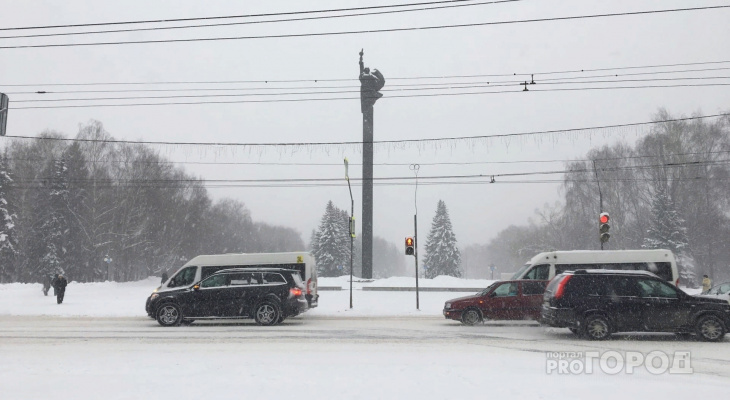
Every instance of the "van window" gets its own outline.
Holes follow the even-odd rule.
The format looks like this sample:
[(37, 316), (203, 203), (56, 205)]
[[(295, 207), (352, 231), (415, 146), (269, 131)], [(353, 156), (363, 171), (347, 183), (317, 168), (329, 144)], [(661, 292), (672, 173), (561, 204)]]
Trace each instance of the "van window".
[(225, 274), (218, 275), (212, 276), (206, 279), (201, 282), (200, 286), (204, 288), (210, 288), (217, 287), (228, 286), (230, 276)]
[(528, 273), (521, 279), (532, 280), (549, 280), (549, 272), (550, 264), (543, 264), (532, 267)]
[(221, 271), (221, 270), (231, 268), (230, 266), (203, 266), (201, 272), (201, 280), (205, 279), (210, 276), (216, 272)]
[(555, 264), (555, 274), (557, 275), (564, 272), (569, 271), (596, 269), (601, 268), (600, 265), (602, 264)]
[(527, 264), (523, 266), (516, 272), (515, 272), (511, 278), (511, 280), (516, 280), (521, 279), (521, 275), (530, 267), (530, 264)]
[(194, 281), (196, 273), (197, 267), (193, 266), (184, 269), (177, 274), (172, 278), (168, 284), (168, 287), (172, 288), (173, 287), (177, 287), (191, 285)]

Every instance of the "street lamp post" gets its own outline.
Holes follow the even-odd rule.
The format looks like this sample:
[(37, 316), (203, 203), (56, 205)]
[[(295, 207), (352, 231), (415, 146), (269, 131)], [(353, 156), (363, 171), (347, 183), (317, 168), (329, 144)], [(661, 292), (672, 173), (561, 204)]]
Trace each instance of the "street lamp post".
[(420, 168), (420, 164), (411, 164), (409, 167), (410, 170), (414, 171), (415, 175), (414, 208), (415, 206), (414, 221), (414, 251), (415, 267), (416, 289), (416, 300), (417, 310), (420, 310), (419, 297), (419, 284), (418, 279), (419, 275), (418, 266), (418, 257), (417, 222), (417, 181), (418, 175)]
[(491, 276), (490, 280), (494, 280), (494, 272), (496, 268), (494, 264), (491, 264), (489, 268), (490, 268)]
[(346, 172), (345, 176), (347, 181), (351, 199), (351, 215), (349, 223), (350, 239), (350, 309), (354, 308), (353, 307), (352, 288), (353, 274), (353, 243), (355, 236), (354, 204), (354, 199), (352, 194), (350, 182), (349, 177), (349, 163), (347, 158), (345, 158), (344, 163)]
[(107, 281), (109, 281), (109, 269), (110, 265), (113, 260), (108, 254), (104, 257), (103, 261), (106, 263), (107, 267)]

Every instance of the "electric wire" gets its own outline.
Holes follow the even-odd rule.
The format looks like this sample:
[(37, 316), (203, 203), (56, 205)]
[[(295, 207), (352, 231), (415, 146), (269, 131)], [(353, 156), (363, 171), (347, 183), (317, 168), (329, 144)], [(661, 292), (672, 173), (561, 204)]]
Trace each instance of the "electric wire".
[(2, 50), (13, 49), (42, 48), (79, 47), (114, 45), (148, 44), (202, 42), (240, 40), (276, 39), (291, 38), (334, 36), (396, 32), (421, 31), (473, 27), (503, 25), (527, 23), (562, 21), (611, 17), (630, 16), (673, 13), (678, 12), (716, 10), (730, 8), (730, 5), (710, 6), (682, 8), (599, 14), (515, 20), (474, 23), (412, 27), (377, 29), (304, 33), (296, 33), (250, 36), (208, 37), (177, 39), (140, 40), (75, 43), (66, 43), (23, 45), (0, 46)]
[[(621, 128), (677, 122), (701, 120), (720, 117), (730, 117), (730, 113), (719, 113), (710, 115), (668, 119), (667, 120), (620, 124), (607, 125), (588, 127), (538, 131), (517, 133), (453, 137), (410, 139), (387, 140), (373, 141), (373, 144), (413, 143), (436, 142), (459, 140), (470, 140), (525, 136), (548, 134), (571, 133), (604, 129)], [(185, 145), (204, 146), (267, 146), (274, 147), (297, 146), (321, 146), (344, 145), (362, 145), (362, 142), (352, 141), (328, 142), (290, 142), (268, 143), (214, 142), (180, 142), (158, 141), (134, 141), (110, 139), (91, 139), (33, 136), (4, 136), (0, 138), (11, 139), (43, 140), (67, 142), (96, 143), (113, 143), (181, 146)]]

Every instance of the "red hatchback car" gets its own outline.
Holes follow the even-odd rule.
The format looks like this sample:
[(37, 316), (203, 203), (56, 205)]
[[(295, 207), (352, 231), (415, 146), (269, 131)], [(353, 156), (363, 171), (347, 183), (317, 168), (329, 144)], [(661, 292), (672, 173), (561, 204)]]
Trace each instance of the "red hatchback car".
[(496, 282), (477, 294), (450, 300), (445, 303), (443, 313), (446, 319), (458, 320), (467, 325), (473, 325), (484, 320), (539, 320), (543, 299), (543, 294), (549, 281), (537, 280), (518, 280), (516, 281), (500, 281)]

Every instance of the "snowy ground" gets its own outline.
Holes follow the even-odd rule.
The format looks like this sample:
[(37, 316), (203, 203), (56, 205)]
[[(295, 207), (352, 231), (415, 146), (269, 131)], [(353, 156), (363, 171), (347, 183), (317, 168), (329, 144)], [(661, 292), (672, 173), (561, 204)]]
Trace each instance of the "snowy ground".
[[(320, 307), (275, 327), (260, 327), (251, 323), (200, 323), (187, 327), (163, 328), (144, 314), (144, 301), (159, 281), (152, 279), (131, 283), (70, 284), (63, 305), (57, 305), (53, 296), (43, 297), (40, 285), (0, 284), (0, 399), (47, 399), (101, 400), (154, 398), (177, 399), (459, 399), (480, 397), (541, 399), (590, 397), (595, 399), (646, 398), (678, 399), (727, 396), (730, 373), (730, 338), (719, 344), (676, 339), (673, 335), (619, 335), (608, 341), (596, 343), (578, 339), (565, 329), (548, 329), (531, 322), (493, 322), (470, 328), (440, 316), (444, 301), (464, 293), (421, 292), (421, 311), (416, 311), (414, 292), (382, 292), (354, 291), (354, 310), (349, 310), (349, 291), (321, 291)], [(547, 374), (547, 352), (594, 351), (691, 351), (693, 374), (684, 375), (653, 375), (639, 367), (635, 373), (563, 375)], [(423, 286), (480, 287), (489, 282), (453, 281), (448, 284), (424, 281)], [(346, 279), (319, 280), (321, 286), (349, 285)], [(391, 286), (408, 286), (403, 278), (392, 278)], [(374, 285), (385, 286), (388, 282), (356, 283)]]

